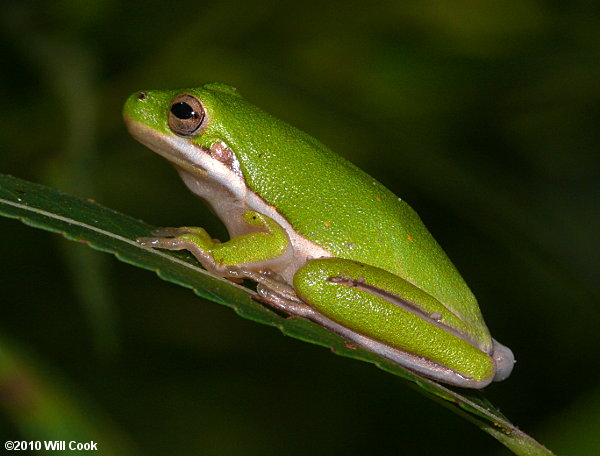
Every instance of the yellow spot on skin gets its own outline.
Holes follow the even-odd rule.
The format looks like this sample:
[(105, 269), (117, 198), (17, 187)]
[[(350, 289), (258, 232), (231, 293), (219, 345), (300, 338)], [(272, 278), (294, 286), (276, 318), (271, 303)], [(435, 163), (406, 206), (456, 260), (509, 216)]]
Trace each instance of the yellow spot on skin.
[(407, 235), (407, 240), (410, 242), (412, 242), (414, 239), (412, 235)]
[(379, 197), (377, 197), (374, 199), (378, 202), (381, 202), (383, 200)]
[(329, 227), (331, 226), (331, 222), (327, 221), (324, 223), (325, 227)]

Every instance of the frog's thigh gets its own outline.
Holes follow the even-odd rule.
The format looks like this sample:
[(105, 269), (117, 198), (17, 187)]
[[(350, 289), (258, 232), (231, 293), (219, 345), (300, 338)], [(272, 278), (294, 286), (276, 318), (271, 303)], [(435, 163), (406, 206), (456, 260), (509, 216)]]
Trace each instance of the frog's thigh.
[(415, 306), (411, 311), (406, 296), (423, 296), (423, 292), (401, 278), (382, 269), (348, 260), (333, 258), (325, 258), (310, 261), (298, 270), (294, 278), (294, 288), (301, 299), (332, 320), (356, 332), (412, 355), (416, 355), (472, 378), (486, 378), (493, 374), (494, 368), (493, 363), (488, 355), (436, 322), (434, 317)]

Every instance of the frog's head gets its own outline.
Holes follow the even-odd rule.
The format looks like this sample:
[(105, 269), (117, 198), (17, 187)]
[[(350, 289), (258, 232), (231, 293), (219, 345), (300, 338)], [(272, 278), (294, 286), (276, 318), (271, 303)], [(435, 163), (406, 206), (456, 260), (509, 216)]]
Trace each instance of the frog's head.
[(245, 138), (248, 126), (241, 123), (240, 118), (253, 118), (267, 115), (243, 99), (234, 88), (223, 84), (213, 83), (197, 88), (170, 90), (146, 90), (132, 94), (126, 102), (123, 113), (126, 125), (134, 138), (171, 162), (180, 173), (187, 183), (203, 181), (218, 181), (235, 192), (235, 188), (243, 193), (244, 178), (240, 161), (230, 144), (235, 143), (237, 138)]
[(210, 83), (197, 88), (170, 90), (146, 90), (135, 93), (128, 98), (123, 112), (126, 125), (133, 137), (168, 160), (179, 169), (197, 174), (206, 169), (212, 175), (214, 166), (218, 169), (220, 163), (246, 177), (248, 168), (254, 167), (260, 175), (268, 175), (273, 155), (288, 153), (290, 144), (297, 140), (315, 143), (316, 141), (287, 124), (273, 117), (246, 100), (232, 87), (218, 83)]
[(232, 87), (218, 83), (210, 83), (197, 88), (170, 90), (147, 90), (135, 93), (126, 101), (123, 113), (126, 125), (134, 138), (171, 162), (178, 170), (187, 183), (186, 177), (193, 175), (196, 180), (215, 180), (242, 192), (242, 185), (259, 193), (274, 177), (291, 162), (303, 162), (307, 148), (318, 150), (323, 147), (318, 141), (303, 132), (272, 116), (246, 100)]
[(169, 160), (175, 165), (186, 167), (195, 161), (194, 149), (207, 151), (232, 128), (227, 127), (231, 117), (227, 113), (234, 109), (235, 104), (246, 104), (234, 88), (221, 84), (208, 84), (199, 88), (172, 90), (146, 90), (132, 94), (125, 103), (123, 114), (127, 127), (134, 138)]

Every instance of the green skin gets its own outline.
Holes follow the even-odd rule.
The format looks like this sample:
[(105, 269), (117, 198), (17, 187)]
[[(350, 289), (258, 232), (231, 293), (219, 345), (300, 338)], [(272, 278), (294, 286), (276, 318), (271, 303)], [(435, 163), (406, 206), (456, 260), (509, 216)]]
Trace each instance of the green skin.
[[(266, 113), (244, 99), (233, 88), (220, 84), (207, 84), (199, 88), (145, 91), (134, 94), (125, 102), (124, 117), (133, 136), (173, 163), (190, 189), (209, 203), (228, 228), (232, 239), (223, 243), (216, 242), (201, 228), (164, 229), (157, 232), (157, 237), (140, 239), (142, 245), (172, 249), (189, 249), (208, 270), (225, 277), (239, 278), (248, 277), (259, 282), (262, 296), (289, 313), (308, 318), (337, 332), (351, 341), (431, 378), (463, 387), (481, 388), (493, 380), (507, 378), (514, 362), (511, 351), (492, 339), (482, 317), (475, 298), (456, 269), (413, 210), (403, 201), (374, 179), (308, 135)], [(196, 98), (204, 111), (204, 118), (199, 129), (190, 135), (174, 131), (169, 121), (172, 102), (183, 93)], [(227, 159), (215, 159), (223, 150)]]

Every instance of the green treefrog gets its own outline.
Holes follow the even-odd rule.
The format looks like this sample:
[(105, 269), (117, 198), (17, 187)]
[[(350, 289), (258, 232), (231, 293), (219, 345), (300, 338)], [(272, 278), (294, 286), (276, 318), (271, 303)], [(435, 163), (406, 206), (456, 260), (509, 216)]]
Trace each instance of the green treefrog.
[(172, 163), (188, 188), (207, 203), (226, 226), (231, 239), (223, 243), (213, 239), (203, 228), (192, 227), (158, 229), (152, 237), (137, 239), (142, 246), (176, 250), (188, 249), (209, 272), (234, 280), (249, 279), (257, 282), (257, 292), (269, 305), (291, 316), (308, 319), (342, 336), (353, 346), (359, 346), (426, 377), (459, 387), (480, 388), (508, 377), (515, 360), (511, 350), (491, 338), (475, 298), (458, 272), (411, 207), (373, 178), (308, 135), (259, 109), (241, 96), (234, 88), (216, 82), (191, 89), (140, 91), (129, 97), (124, 108), (124, 119), (133, 137)]

